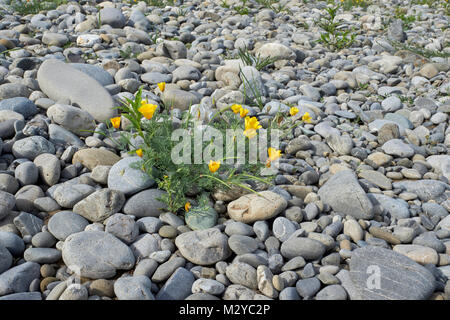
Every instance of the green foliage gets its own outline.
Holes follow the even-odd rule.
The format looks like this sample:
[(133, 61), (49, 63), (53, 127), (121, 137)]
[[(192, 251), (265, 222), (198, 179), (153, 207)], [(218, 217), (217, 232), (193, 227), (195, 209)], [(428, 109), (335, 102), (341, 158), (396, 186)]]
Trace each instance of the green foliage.
[(131, 4), (135, 4), (140, 1), (143, 1), (149, 6), (157, 7), (162, 8), (168, 5), (170, 6), (174, 6), (183, 4), (183, 1), (181, 0), (137, 0), (129, 0), (127, 1)]
[(444, 10), (444, 14), (448, 16), (449, 14), (450, 16), (450, 4), (448, 0), (411, 0), (411, 4), (414, 5), (425, 5), (429, 7), (430, 8), (437, 9), (441, 8)]
[(343, 0), (345, 1), (340, 1), (341, 5), (342, 5), (343, 9), (347, 11), (355, 7), (367, 8), (368, 6), (372, 4), (371, 1), (365, 0)]
[[(126, 99), (118, 109), (122, 112), (121, 116), (129, 120), (130, 126), (130, 132), (122, 132), (120, 139), (116, 139), (117, 147), (134, 154), (138, 149), (142, 150), (142, 162), (138, 166), (157, 182), (159, 188), (167, 192), (160, 200), (166, 203), (170, 211), (175, 213), (184, 207), (187, 200), (186, 193), (193, 194), (199, 194), (203, 192), (210, 192), (219, 188), (225, 189), (237, 186), (248, 189), (243, 183), (250, 181), (259, 181), (269, 183), (268, 179), (262, 179), (257, 176), (264, 164), (248, 164), (238, 165), (225, 163), (225, 158), (214, 160), (221, 162), (219, 170), (215, 172), (210, 171), (208, 163), (194, 164), (194, 152), (197, 148), (193, 147), (190, 149), (191, 164), (176, 164), (172, 161), (171, 152), (179, 142), (171, 139), (174, 128), (172, 118), (167, 109), (155, 114), (149, 119), (142, 119), (143, 115), (139, 110), (143, 100), (141, 87), (136, 94), (134, 100)], [(228, 108), (220, 113), (216, 113), (215, 117), (209, 121), (208, 125), (222, 132), (225, 137), (225, 129), (244, 129), (244, 120)], [(183, 115), (182, 128), (188, 130), (192, 135), (183, 138), (191, 142), (192, 147), (194, 141), (194, 131), (198, 129), (198, 118), (192, 115), (190, 110)], [(212, 147), (214, 141), (203, 141), (201, 150), (204, 151), (208, 147)], [(248, 139), (244, 137), (246, 144), (246, 160), (249, 156)], [(239, 155), (235, 147), (235, 158)], [(224, 146), (223, 155), (227, 154)], [(210, 154), (213, 158), (218, 155)]]
[(263, 58), (262, 59), (260, 55), (254, 56), (246, 47), (244, 48), (240, 48), (238, 51), (238, 56), (245, 65), (249, 66), (253, 66), (259, 71), (274, 63), (277, 59), (269, 57)]
[(36, 14), (42, 11), (54, 10), (59, 6), (67, 3), (67, 0), (46, 0), (42, 1), (38, 0), (28, 0), (30, 1), (22, 0), (11, 0), (10, 3), (13, 10), (21, 15)]
[(132, 48), (130, 47), (128, 47), (124, 50), (119, 50), (120, 55), (122, 59), (132, 59), (137, 57), (138, 55), (137, 53), (133, 53)]
[(240, 75), (244, 78), (242, 82), (243, 84), (243, 92), (246, 99), (250, 101), (250, 105), (252, 106), (256, 106), (261, 110), (263, 109), (264, 105), (262, 97), (263, 97), (262, 93), (261, 92), (258, 87), (258, 86), (255, 85), (253, 81), (249, 81), (245, 75), (240, 71)]
[(156, 30), (155, 32), (149, 34), (151, 42), (153, 43), (151, 44), (157, 44), (157, 40), (161, 37), (161, 35), (159, 31), (160, 30)]
[(420, 19), (420, 15), (417, 16), (413, 15), (407, 15), (407, 8), (396, 7), (394, 13), (394, 17), (403, 21), (403, 25), (405, 29), (409, 29), (411, 28), (413, 23), (418, 20)]
[(257, 3), (266, 8), (270, 9), (276, 13), (280, 13), (285, 12), (285, 13), (292, 14), (292, 13), (288, 7), (287, 9), (287, 5), (286, 3), (282, 4), (280, 0), (255, 0)]
[(325, 15), (321, 15), (320, 19), (315, 23), (326, 32), (321, 33), (318, 42), (322, 43), (327, 47), (332, 50), (338, 51), (351, 46), (354, 42), (356, 35), (355, 30), (343, 29), (340, 23), (335, 21), (338, 10), (342, 7), (339, 5), (335, 6), (325, 8), (326, 13)]
[(388, 39), (389, 42), (395, 49), (400, 50), (404, 50), (409, 51), (422, 57), (426, 59), (430, 59), (434, 57), (449, 58), (450, 54), (446, 52), (443, 51), (431, 50), (419, 47), (418, 46), (406, 43), (402, 43), (394, 40), (390, 40)]

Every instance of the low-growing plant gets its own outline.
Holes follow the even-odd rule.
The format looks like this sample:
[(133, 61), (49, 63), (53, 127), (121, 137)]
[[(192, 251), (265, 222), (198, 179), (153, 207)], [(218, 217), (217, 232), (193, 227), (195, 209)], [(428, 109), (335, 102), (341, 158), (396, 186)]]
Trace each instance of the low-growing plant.
[(132, 59), (137, 57), (139, 55), (136, 53), (134, 53), (131, 47), (128, 47), (124, 50), (119, 50), (120, 55), (122, 59)]
[(292, 14), (292, 11), (288, 8), (287, 7), (287, 3), (283, 3), (279, 0), (255, 0), (257, 3), (266, 8), (270, 9), (276, 13), (277, 13), (286, 12), (284, 13)]
[(388, 39), (388, 42), (397, 50), (404, 50), (409, 51), (422, 57), (428, 60), (434, 57), (449, 58), (450, 54), (447, 52), (443, 51), (431, 50), (416, 46), (417, 45), (407, 44), (409, 43), (404, 43), (390, 39)]
[(339, 0), (341, 5), (342, 5), (343, 9), (347, 11), (353, 8), (354, 7), (360, 7), (365, 9), (366, 8), (370, 5), (371, 5), (371, 1), (365, 0)]
[(326, 13), (325, 15), (321, 15), (320, 19), (316, 21), (317, 25), (326, 32), (321, 33), (318, 42), (323, 44), (330, 49), (338, 51), (351, 46), (353, 44), (356, 37), (356, 33), (355, 30), (344, 29), (340, 22), (335, 21), (338, 11), (341, 7), (341, 5), (334, 6), (330, 6), (325, 9)]
[(155, 30), (155, 31), (149, 34), (150, 40), (153, 43), (151, 44), (156, 44), (158, 43), (158, 39), (160, 39), (161, 35), (159, 31), (160, 30)]
[[(272, 128), (263, 129), (256, 117), (247, 116), (249, 110), (242, 105), (234, 104), (205, 118), (202, 110), (199, 105), (191, 106), (182, 116), (181, 124), (175, 126), (174, 118), (166, 104), (157, 105), (149, 103), (143, 96), (141, 87), (132, 99), (125, 99), (118, 108), (121, 112), (121, 116), (113, 118), (107, 124), (107, 132), (100, 133), (111, 138), (119, 148), (141, 158), (133, 167), (147, 173), (165, 193), (160, 199), (167, 205), (168, 210), (174, 213), (188, 212), (190, 206), (188, 198), (197, 195), (197, 202), (204, 203), (205, 195), (219, 189), (241, 188), (250, 192), (258, 193), (253, 186), (257, 183), (269, 184), (273, 176), (261, 176), (261, 169), (271, 167), (281, 155), (281, 151), (271, 147), (272, 139), (268, 138), (265, 148), (266, 158), (256, 162), (250, 162), (250, 143), (261, 141), (262, 133), (267, 133), (266, 137), (271, 137)], [(289, 116), (282, 116), (276, 120), (277, 127), (290, 128), (294, 125), (299, 125)], [(112, 133), (120, 128), (122, 118), (126, 118), (129, 124), (125, 131), (121, 131), (119, 138), (112, 138)], [(211, 135), (212, 130), (228, 138), (226, 144), (220, 144), (218, 136)], [(178, 161), (174, 154), (178, 156), (181, 149), (183, 152), (182, 161)], [(160, 92), (165, 90), (165, 83), (158, 84)], [(291, 107), (291, 115), (295, 115), (299, 109)], [(182, 130), (182, 134), (173, 139), (173, 134), (180, 134), (175, 130)], [(203, 161), (196, 160), (199, 149)], [(309, 115), (305, 114), (302, 119), (309, 122)], [(244, 153), (239, 151), (239, 146), (245, 145)], [(203, 137), (199, 142), (195, 136), (199, 134)], [(182, 149), (178, 139), (182, 138)]]
[(67, 0), (43, 0), (45, 1), (37, 0), (11, 0), (10, 3), (12, 10), (22, 15), (33, 14), (38, 13), (42, 11), (54, 10), (59, 6), (63, 4), (67, 3)]
[(420, 12), (418, 16), (414, 15), (407, 15), (407, 8), (396, 7), (394, 11), (394, 16), (396, 19), (400, 19), (403, 23), (404, 30), (405, 29), (409, 29), (411, 28), (413, 23), (418, 20), (420, 19)]
[(272, 57), (268, 57), (262, 58), (259, 54), (255, 56), (255, 55), (250, 52), (247, 47), (243, 47), (245, 48), (239, 48), (238, 51), (238, 56), (244, 64), (249, 66), (253, 66), (259, 71), (274, 63), (277, 59)]

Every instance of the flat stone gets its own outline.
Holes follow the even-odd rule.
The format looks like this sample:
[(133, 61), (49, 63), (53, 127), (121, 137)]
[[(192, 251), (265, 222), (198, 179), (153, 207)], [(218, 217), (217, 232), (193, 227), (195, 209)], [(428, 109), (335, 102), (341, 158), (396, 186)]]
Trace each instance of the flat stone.
[(165, 106), (171, 108), (175, 108), (179, 109), (183, 111), (188, 110), (191, 105), (198, 104), (200, 102), (197, 96), (190, 92), (177, 89), (170, 89), (164, 91), (162, 97)]
[(410, 146), (399, 139), (392, 139), (383, 144), (382, 149), (386, 154), (392, 155), (394, 156), (408, 158), (414, 155), (414, 149), (410, 147)]
[(327, 286), (317, 293), (316, 298), (316, 300), (346, 300), (347, 298), (347, 293), (343, 286), (342, 286), (338, 284), (335, 284)]
[(195, 280), (194, 275), (185, 268), (181, 267), (176, 270), (159, 291), (155, 298), (158, 300), (183, 300), (191, 294), (191, 289), (193, 284)]
[(450, 155), (434, 155), (427, 157), (426, 161), (432, 166), (434, 170), (440, 173), (450, 181)]
[(47, 109), (47, 116), (54, 122), (73, 133), (79, 136), (90, 136), (95, 129), (95, 121), (92, 115), (86, 111), (79, 108), (68, 105), (62, 104), (55, 104)]
[(72, 104), (76, 104), (89, 113), (99, 122), (105, 121), (117, 114), (114, 108), (114, 103), (112, 97), (97, 80), (61, 61), (50, 59), (43, 62), (40, 67), (37, 74), (37, 80), (42, 91), (51, 99), (55, 101), (65, 101), (69, 100)]
[(435, 200), (439, 199), (446, 200), (444, 192), (449, 189), (449, 185), (441, 181), (431, 180), (417, 180), (415, 181), (401, 181), (393, 183), (393, 187), (405, 190), (412, 193), (417, 194), (420, 200), (424, 201)]
[(0, 246), (0, 274), (2, 274), (2, 273), (10, 268), (13, 262), (13, 258), (11, 254), (7, 248), (5, 248), (1, 243)]
[(195, 281), (192, 286), (192, 293), (207, 293), (213, 295), (221, 295), (225, 290), (225, 286), (221, 283), (218, 281), (212, 279), (200, 278)]
[(165, 192), (161, 190), (157, 189), (150, 189), (139, 192), (128, 199), (124, 206), (123, 211), (126, 214), (133, 215), (139, 218), (142, 217), (157, 217), (163, 212), (167, 209), (167, 205), (163, 202), (158, 200)]
[(10, 232), (0, 231), (0, 244), (6, 248), (13, 256), (20, 256), (24, 252), (25, 246), (24, 241), (20, 237), (15, 234)]
[(73, 164), (79, 162), (90, 170), (92, 170), (98, 165), (111, 166), (118, 162), (121, 158), (114, 153), (108, 150), (91, 148), (89, 149), (84, 149), (77, 151), (74, 155), (72, 159)]
[(130, 248), (118, 239), (109, 233), (98, 231), (85, 231), (73, 234), (65, 239), (62, 253), (62, 257), (65, 264), (72, 270), (81, 276), (93, 279), (109, 278), (114, 276), (117, 270), (129, 270), (135, 265), (135, 258)]
[(126, 195), (130, 195), (138, 192), (145, 189), (150, 187), (156, 182), (150, 178), (147, 173), (139, 169), (135, 168), (135, 166), (138, 166), (142, 161), (140, 157), (128, 157), (123, 159), (122, 159), (113, 165), (109, 172), (108, 179), (108, 188), (114, 190), (118, 190), (122, 192)]
[(125, 202), (125, 197), (122, 192), (106, 188), (97, 191), (91, 194), (87, 197), (80, 201), (73, 207), (73, 211), (81, 215), (90, 221), (95, 222), (102, 221), (114, 214), (120, 211), (123, 206)]
[(371, 246), (366, 246), (361, 248), (354, 250), (349, 264), (350, 268), (350, 277), (361, 297), (366, 300), (427, 300), (433, 292), (435, 287), (435, 278), (427, 269), (405, 256), (396, 252), (383, 248)]
[(320, 242), (316, 240), (307, 238), (294, 237), (283, 242), (280, 250), (282, 255), (288, 259), (291, 259), (300, 256), (307, 260), (315, 260), (321, 257), (325, 253), (326, 247)]
[(228, 237), (215, 228), (209, 228), (211, 229), (200, 230), (182, 233), (175, 239), (175, 243), (182, 255), (184, 257), (193, 263), (200, 265), (210, 265), (226, 259), (231, 255), (231, 251), (228, 246)]
[(436, 265), (439, 260), (439, 256), (435, 249), (419, 245), (401, 245), (397, 245), (393, 247), (393, 251), (397, 252), (406, 256), (418, 263), (423, 265), (430, 264), (430, 263)]
[(84, 230), (89, 223), (89, 221), (82, 217), (82, 216), (71, 211), (59, 211), (50, 218), (48, 222), (48, 228), (50, 233), (56, 238), (63, 241), (72, 234), (80, 232)]
[(245, 195), (236, 200), (229, 203), (228, 206), (228, 215), (234, 220), (246, 223), (250, 223), (259, 220), (264, 220), (269, 219), (277, 215), (287, 207), (287, 201), (279, 195), (270, 191), (263, 191), (258, 194), (253, 194)]
[(374, 206), (379, 205), (389, 213), (393, 218), (400, 219), (409, 218), (410, 216), (409, 208), (407, 202), (401, 199), (395, 199), (385, 195), (381, 194), (369, 193), (368, 196)]
[(238, 255), (241, 255), (247, 253), (251, 253), (255, 251), (258, 247), (256, 240), (250, 237), (241, 235), (233, 235), (228, 239), (228, 243), (231, 250)]
[(151, 290), (152, 283), (148, 277), (142, 275), (140, 276), (126, 277), (122, 277), (115, 281), (114, 286), (114, 292), (119, 300), (155, 300)]
[(34, 262), (42, 264), (55, 263), (61, 259), (61, 251), (51, 248), (28, 248), (24, 253), (24, 259), (27, 261)]
[(379, 187), (386, 190), (391, 190), (392, 188), (392, 184), (391, 180), (381, 173), (377, 171), (371, 170), (363, 170), (358, 173), (359, 177), (367, 180), (373, 183)]
[(12, 152), (16, 158), (26, 158), (32, 160), (34, 160), (38, 155), (46, 153), (55, 154), (55, 148), (53, 144), (42, 136), (32, 136), (16, 141), (13, 145)]
[(349, 170), (344, 170), (336, 173), (319, 189), (318, 194), (323, 202), (331, 206), (334, 211), (350, 215), (358, 219), (371, 219), (373, 216), (373, 206), (366, 194), (358, 182), (354, 173)]
[(13, 111), (19, 114), (20, 114), (26, 119), (38, 113), (38, 110), (34, 102), (24, 97), (14, 97), (16, 98), (4, 99), (0, 102), (0, 110), (8, 110)]
[[(99, 66), (83, 63), (71, 63), (70, 66), (84, 73), (98, 81), (101, 85), (105, 86), (109, 85), (114, 84), (114, 79), (106, 70)], [(77, 42), (80, 37), (87, 36), (94, 36), (96, 40), (101, 38), (97, 35), (81, 35), (77, 37)]]
[(0, 300), (22, 300), (20, 301), (27, 300), (43, 300), (40, 292), (23, 292), (19, 293), (11, 294), (0, 297)]
[(42, 230), (43, 224), (44, 226), (43, 220), (29, 213), (25, 212), (21, 212), (18, 216), (14, 218), (14, 224), (21, 233), (23, 237), (28, 235), (33, 236)]
[(0, 296), (15, 293), (28, 292), (31, 282), (35, 279), (39, 278), (40, 274), (40, 264), (33, 262), (26, 262), (3, 272), (0, 276)]
[(79, 202), (97, 190), (93, 187), (85, 184), (68, 184), (66, 183), (59, 186), (54, 190), (53, 197), (60, 206), (64, 208), (72, 208)]
[(248, 264), (240, 262), (234, 262), (226, 268), (226, 275), (231, 282), (235, 284), (239, 284), (254, 290), (258, 289), (257, 274), (256, 269)]

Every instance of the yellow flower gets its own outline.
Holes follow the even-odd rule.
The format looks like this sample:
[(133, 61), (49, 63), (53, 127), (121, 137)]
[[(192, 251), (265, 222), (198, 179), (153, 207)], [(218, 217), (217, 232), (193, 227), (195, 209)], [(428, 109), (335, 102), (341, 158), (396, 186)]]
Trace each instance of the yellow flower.
[(312, 118), (308, 112), (306, 112), (302, 117), (302, 121), (309, 123), (311, 123), (311, 120)]
[(290, 112), (289, 110), (291, 116), (295, 116), (299, 111), (300, 110), (296, 107), (294, 107), (290, 108)]
[(248, 115), (245, 119), (245, 130), (243, 134), (250, 139), (251, 138), (255, 136), (256, 136), (257, 133), (256, 130), (262, 128), (262, 127), (259, 123), (256, 117), (251, 117), (251, 119)]
[(185, 205), (185, 211), (188, 212), (190, 210), (191, 206), (190, 202), (187, 202)]
[(147, 102), (142, 101), (142, 105), (141, 106), (138, 110), (146, 119), (150, 120), (153, 116), (157, 108), (157, 105), (151, 104), (145, 103)]
[(161, 82), (157, 84), (159, 89), (160, 89), (161, 92), (164, 92), (166, 83), (165, 82)]
[(142, 149), (138, 149), (137, 148), (136, 153), (139, 157), (142, 157), (143, 156), (143, 152)]
[(249, 110), (241, 107), (240, 111), (239, 111), (241, 119), (242, 118), (243, 118), (248, 114)]
[(240, 109), (242, 109), (242, 105), (236, 104), (235, 104), (231, 106), (231, 110), (236, 114), (240, 112)]
[(208, 167), (209, 167), (210, 172), (214, 173), (219, 169), (220, 165), (220, 161), (216, 161), (210, 160)]
[(269, 149), (268, 147), (268, 154), (269, 158), (267, 160), (266, 166), (269, 167), (270, 167), (271, 163), (272, 162), (278, 159), (281, 155), (281, 150), (277, 150), (274, 148), (270, 147)]
[(116, 129), (118, 129), (120, 126), (121, 121), (121, 117), (113, 117), (115, 118), (110, 118), (110, 120), (112, 124), (112, 126)]

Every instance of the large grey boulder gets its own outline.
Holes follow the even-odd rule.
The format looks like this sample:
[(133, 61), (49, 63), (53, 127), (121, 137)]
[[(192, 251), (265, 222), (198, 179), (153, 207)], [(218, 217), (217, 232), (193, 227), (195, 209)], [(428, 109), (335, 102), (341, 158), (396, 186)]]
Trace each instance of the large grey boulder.
[(113, 277), (117, 270), (129, 270), (135, 265), (135, 258), (130, 248), (114, 236), (108, 233), (99, 231), (85, 231), (73, 234), (66, 238), (62, 251), (62, 257), (65, 264), (72, 270), (82, 277), (87, 277), (93, 279), (101, 279)]
[(352, 251), (352, 257), (349, 264), (350, 268), (350, 278), (360, 296), (363, 300), (424, 300), (428, 299), (435, 289), (435, 279), (433, 275), (429, 270), (403, 255), (394, 251), (374, 246), (366, 246)]
[(67, 102), (78, 105), (82, 109), (88, 112), (99, 122), (105, 121), (116, 115), (113, 99), (106, 89), (96, 80), (85, 73), (80, 71), (61, 61), (51, 59), (43, 62), (38, 71), (37, 76), (37, 80), (42, 91), (51, 99), (55, 101)]

